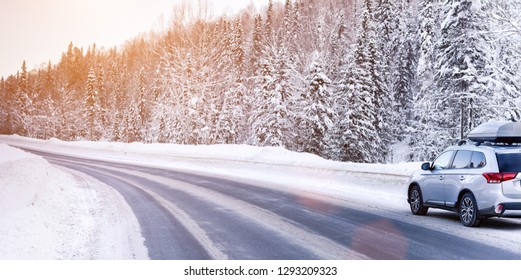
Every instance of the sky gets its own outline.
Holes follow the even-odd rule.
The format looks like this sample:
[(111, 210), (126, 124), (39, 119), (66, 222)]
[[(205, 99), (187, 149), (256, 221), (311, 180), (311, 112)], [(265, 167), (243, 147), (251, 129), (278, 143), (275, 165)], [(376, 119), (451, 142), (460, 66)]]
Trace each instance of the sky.
[[(147, 32), (161, 27), (161, 22), (167, 22), (175, 4), (184, 0), (0, 0), (0, 76), (6, 77), (17, 72), (25, 59), (28, 70), (42, 67), (47, 65), (49, 61), (54, 64), (58, 63), (62, 53), (66, 51), (70, 42), (86, 50), (89, 45), (96, 43), (97, 48), (108, 48), (120, 46), (126, 41), (143, 32)], [(217, 13), (226, 13), (231, 14), (251, 4), (259, 7), (267, 5), (268, 0), (207, 0), (212, 8)], [(191, 0), (194, 2), (202, 0)]]

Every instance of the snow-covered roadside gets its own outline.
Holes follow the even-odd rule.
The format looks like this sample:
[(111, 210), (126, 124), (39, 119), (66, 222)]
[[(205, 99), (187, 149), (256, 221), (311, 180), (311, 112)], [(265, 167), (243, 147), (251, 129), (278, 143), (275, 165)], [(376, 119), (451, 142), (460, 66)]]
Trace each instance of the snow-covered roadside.
[(264, 164), (311, 169), (317, 169), (333, 171), (345, 171), (362, 172), (379, 174), (383, 173), (401, 176), (408, 176), (418, 167), (418, 163), (380, 164), (365, 164), (345, 162), (338, 162), (327, 160), (312, 154), (292, 152), (280, 147), (254, 147), (247, 145), (192, 145), (125, 143), (78, 141), (62, 141), (54, 138), (47, 140), (41, 140), (13, 135), (0, 135), (0, 143), (8, 143), (22, 147), (35, 148), (46, 151), (51, 151), (70, 155), (87, 156), (97, 159), (118, 160), (128, 161), (134, 158), (145, 158), (153, 163), (157, 161), (163, 163), (165, 159), (171, 160), (176, 159), (187, 161), (192, 160), (239, 162), (244, 162), (252, 164)]
[(147, 259), (147, 254), (137, 220), (123, 198), (118, 193), (96, 181), (73, 173), (65, 172), (51, 165), (42, 158), (0, 143), (0, 259)]
[[(373, 202), (381, 197), (385, 201), (405, 201), (405, 192), (402, 188), (410, 174), (419, 167), (420, 163), (376, 164), (344, 163), (327, 160), (311, 154), (292, 152), (282, 148), (274, 147), (254, 147), (246, 145), (200, 145), (196, 146), (167, 144), (158, 144), (99, 142), (79, 141), (69, 142), (56, 139), (44, 140), (33, 139), (14, 135), (10, 136), (0, 135), (0, 142), (8, 143), (13, 145), (57, 153), (95, 159), (103, 159), (116, 162), (127, 163), (135, 163), (155, 167), (168, 168), (250, 181), (260, 185), (285, 188), (289, 186), (291, 190), (310, 192), (331, 197), (349, 200), (354, 193), (358, 201), (366, 196), (368, 202)], [(360, 189), (360, 183), (370, 187)]]

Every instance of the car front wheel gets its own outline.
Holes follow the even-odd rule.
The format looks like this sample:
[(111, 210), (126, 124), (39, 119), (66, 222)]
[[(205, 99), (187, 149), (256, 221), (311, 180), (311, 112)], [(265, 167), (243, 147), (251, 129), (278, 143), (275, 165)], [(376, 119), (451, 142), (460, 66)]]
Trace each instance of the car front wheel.
[(419, 186), (414, 185), (409, 192), (409, 201), (410, 207), (412, 214), (417, 215), (424, 215), (428, 212), (428, 207), (423, 206), (423, 201), (421, 191), (419, 187)]
[(478, 213), (477, 203), (472, 193), (465, 193), (462, 197), (459, 204), (459, 212), (460, 220), (464, 226), (471, 227), (475, 227), (479, 226), (481, 220)]

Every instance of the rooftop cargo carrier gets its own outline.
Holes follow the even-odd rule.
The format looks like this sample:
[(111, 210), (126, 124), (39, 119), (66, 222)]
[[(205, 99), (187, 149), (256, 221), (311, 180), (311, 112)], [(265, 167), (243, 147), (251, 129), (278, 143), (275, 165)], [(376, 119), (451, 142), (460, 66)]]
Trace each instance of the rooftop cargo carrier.
[(486, 142), (511, 144), (514, 143), (521, 143), (521, 123), (517, 122), (501, 121), (492, 121), (480, 125), (471, 131), (468, 135), (468, 139), (475, 142), (480, 143)]

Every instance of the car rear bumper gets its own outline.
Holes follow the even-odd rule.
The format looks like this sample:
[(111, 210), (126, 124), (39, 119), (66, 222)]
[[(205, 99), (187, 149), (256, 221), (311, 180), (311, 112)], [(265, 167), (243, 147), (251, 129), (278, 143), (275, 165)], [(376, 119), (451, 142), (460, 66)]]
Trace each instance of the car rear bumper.
[(480, 216), (484, 216), (507, 217), (514, 217), (521, 218), (521, 202), (504, 202), (506, 203), (501, 203), (493, 207), (488, 208), (484, 209), (480, 209), (479, 214), (480, 212)]

